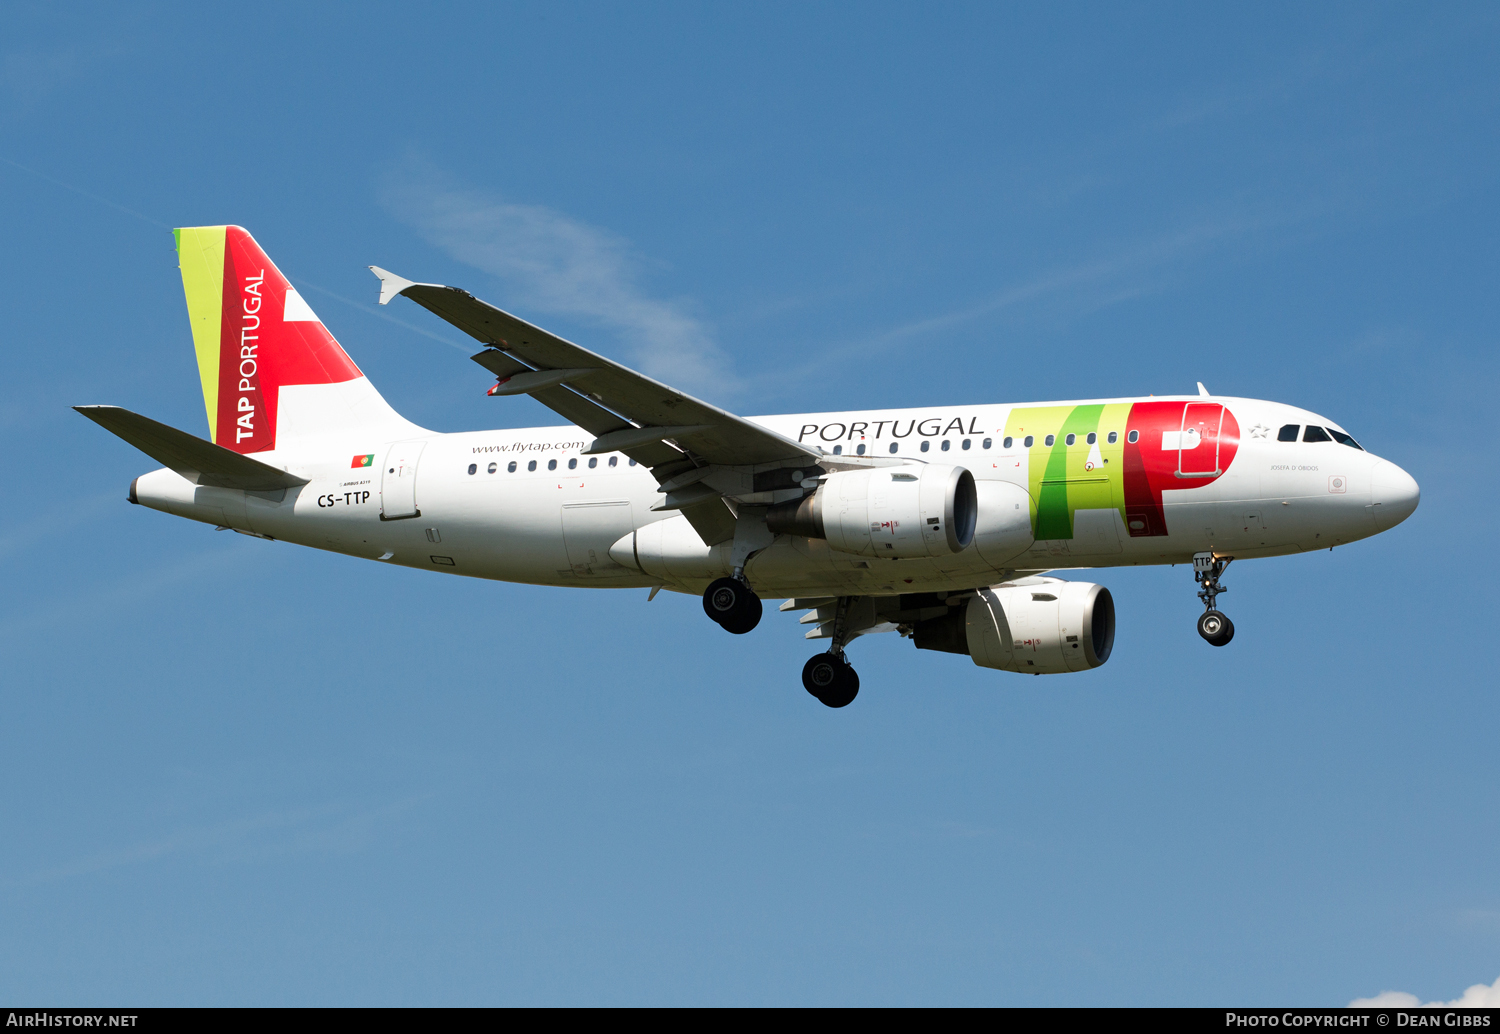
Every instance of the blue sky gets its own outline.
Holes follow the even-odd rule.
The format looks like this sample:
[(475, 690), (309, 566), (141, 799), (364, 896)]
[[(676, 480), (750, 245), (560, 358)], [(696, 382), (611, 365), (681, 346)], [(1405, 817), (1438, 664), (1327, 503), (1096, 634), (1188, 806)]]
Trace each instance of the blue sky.
[[(549, 5), (13, 6), (0, 52), (0, 422), (13, 462), (1, 526), (0, 999), (41, 1003), (248, 1004), (1340, 1004), (1389, 989), (1440, 1000), (1500, 977), (1500, 767), (1492, 569), (1500, 215), (1500, 14), (1490, 5)], [(438, 431), (555, 422), (529, 399), (492, 399), (463, 339), (411, 304), (376, 310), (372, 262), (414, 279), (453, 283), (743, 413), (1058, 399), (1192, 391), (1274, 398), (1325, 413), (1422, 483), (1422, 508), (1394, 532), (1329, 553), (1237, 564), (1226, 578), (1236, 641), (1218, 652), (1197, 639), (1192, 577), (1181, 568), (1101, 572), (1121, 611), (1111, 662), (1088, 675), (1027, 680), (874, 636), (852, 650), (865, 686), (855, 707), (829, 712), (797, 683), (808, 649), (791, 617), (772, 613), (751, 636), (724, 636), (690, 597), (532, 588), (437, 577), (245, 538), (126, 505), (125, 486), (153, 464), (67, 408), (116, 403), (201, 434), (203, 412), (169, 226), (247, 225), (398, 411)]]

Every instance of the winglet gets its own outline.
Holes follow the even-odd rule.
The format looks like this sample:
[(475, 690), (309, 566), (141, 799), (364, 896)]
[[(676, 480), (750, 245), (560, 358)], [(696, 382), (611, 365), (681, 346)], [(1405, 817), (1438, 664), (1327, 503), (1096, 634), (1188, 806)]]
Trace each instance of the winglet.
[(1202, 382), (1197, 382), (1198, 394), (1202, 397), (1211, 397), (1211, 393), (1206, 388)]
[[(381, 280), (381, 289), (378, 304), (383, 305), (388, 304), (390, 300), (403, 293), (406, 289), (418, 285), (417, 283), (400, 277), (380, 267), (372, 265), (368, 267)], [(424, 286), (437, 286), (435, 285), (420, 285)]]

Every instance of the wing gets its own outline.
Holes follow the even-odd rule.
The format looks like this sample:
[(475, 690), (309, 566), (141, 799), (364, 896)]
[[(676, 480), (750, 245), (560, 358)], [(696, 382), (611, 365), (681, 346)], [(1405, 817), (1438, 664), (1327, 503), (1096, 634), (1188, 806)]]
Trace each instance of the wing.
[[(527, 394), (596, 437), (587, 453), (621, 452), (650, 468), (668, 494), (668, 508), (681, 509), (709, 545), (732, 538), (734, 515), (720, 495), (692, 475), (701, 467), (734, 467), (749, 475), (786, 466), (812, 466), (821, 454), (772, 431), (688, 395), (550, 333), (453, 287), (416, 283), (371, 266), (382, 283), (380, 304), (404, 295), (489, 347), (472, 358), (500, 378), (490, 394)], [(668, 484), (686, 477), (693, 480), (674, 493)]]
[(77, 411), (196, 485), (259, 491), (272, 491), (308, 484), (307, 480), (296, 477), (282, 470), (120, 407), (108, 406), (75, 406)]

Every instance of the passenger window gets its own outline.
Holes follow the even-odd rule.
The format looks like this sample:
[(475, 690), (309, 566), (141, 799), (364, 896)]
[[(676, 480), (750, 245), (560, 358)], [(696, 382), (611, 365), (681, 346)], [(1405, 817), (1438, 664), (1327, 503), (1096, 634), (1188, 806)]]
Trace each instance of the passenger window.
[(1278, 441), (1283, 442), (1293, 442), (1297, 441), (1300, 428), (1300, 424), (1288, 424), (1282, 426), (1278, 433)]
[(842, 455), (842, 445), (836, 445), (833, 449), (833, 455)]
[(1097, 433), (1091, 432), (1086, 435), (1086, 443), (1091, 446), (1097, 443)]
[(941, 443), (941, 451), (949, 451), (951, 446), (950, 441), (944, 439)]
[(898, 443), (892, 442), (889, 448), (889, 452), (892, 454), (896, 454), (898, 451)]
[(597, 457), (590, 457), (588, 463), (588, 467), (592, 469), (596, 468), (598, 461)]
[(1107, 443), (1114, 444), (1118, 441), (1118, 432), (1114, 431), (1108, 432)]
[(993, 440), (989, 438), (984, 438), (981, 444), (981, 449), (987, 450), (991, 449), (993, 444)]
[(856, 451), (857, 455), (865, 455), (866, 449), (865, 444), (861, 444), (857, 446)]
[(507, 468), (508, 472), (513, 473), (517, 471), (517, 465), (516, 461), (510, 461)]
[(556, 470), (557, 466), (556, 458), (548, 461), (548, 465), (547, 469), (550, 471)]
[(1007, 436), (1002, 441), (1002, 449), (1009, 450), (1013, 447), (1014, 441), (1013, 437)]
[(1050, 447), (1055, 444), (1055, 435), (1049, 433), (1044, 440), (1044, 445)]
[(961, 443), (961, 448), (964, 450), (969, 450), (971, 447), (971, 440), (967, 439), (963, 439)]
[(527, 468), (529, 472), (534, 472), (537, 468), (537, 461), (533, 460), (529, 462)]
[(1139, 430), (1132, 430), (1128, 433), (1127, 440), (1128, 442), (1133, 444), (1139, 441)]
[(629, 466), (633, 467), (637, 465), (637, 461), (631, 457), (628, 462)]
[(487, 473), (492, 474), (496, 473), (498, 466), (496, 462), (491, 462), (488, 466)]
[(1319, 442), (1331, 442), (1330, 438), (1323, 428), (1315, 425), (1307, 425), (1303, 437), (1303, 441), (1308, 443)]
[(924, 453), (930, 450), (930, 442), (925, 440), (921, 442), (920, 451)]
[(1034, 436), (1028, 435), (1023, 439), (1023, 446), (1028, 449), (1033, 447), (1034, 443)]
[(1361, 446), (1349, 435), (1333, 428), (1328, 428), (1329, 433), (1333, 436), (1334, 440), (1340, 444), (1352, 447), (1358, 450), (1363, 451)]
[(476, 474), (477, 470), (477, 463), (468, 465), (467, 473), (470, 475)]
[(568, 461), (568, 469), (572, 470), (577, 468), (577, 458), (570, 458)]
[(1076, 442), (1076, 434), (1070, 433), (1065, 436), (1065, 444), (1072, 447)]
[(609, 456), (608, 466), (613, 467), (617, 466), (618, 458), (617, 456)]

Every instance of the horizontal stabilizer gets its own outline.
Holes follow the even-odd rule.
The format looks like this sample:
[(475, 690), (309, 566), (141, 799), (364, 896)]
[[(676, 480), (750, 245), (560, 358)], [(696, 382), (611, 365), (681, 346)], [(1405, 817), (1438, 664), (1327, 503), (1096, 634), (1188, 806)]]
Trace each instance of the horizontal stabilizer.
[(271, 491), (299, 486), (309, 482), (277, 468), (125, 409), (113, 406), (74, 406), (77, 411), (195, 484), (204, 486), (259, 491)]

